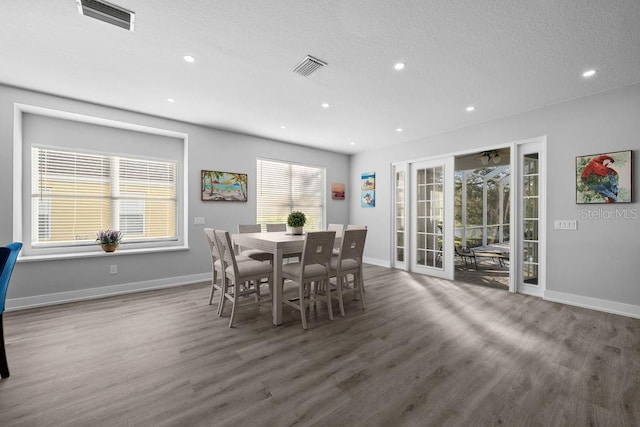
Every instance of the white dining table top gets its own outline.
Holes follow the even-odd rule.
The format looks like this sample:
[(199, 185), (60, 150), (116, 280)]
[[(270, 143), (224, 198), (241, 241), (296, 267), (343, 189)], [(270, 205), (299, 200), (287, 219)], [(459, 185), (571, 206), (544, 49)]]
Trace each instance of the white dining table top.
[(258, 233), (241, 233), (233, 234), (232, 237), (234, 243), (240, 246), (250, 247), (254, 249), (258, 249), (272, 252), (278, 249), (282, 249), (284, 253), (288, 253), (289, 251), (300, 252), (304, 245), (305, 235), (294, 235), (283, 232), (262, 232)]

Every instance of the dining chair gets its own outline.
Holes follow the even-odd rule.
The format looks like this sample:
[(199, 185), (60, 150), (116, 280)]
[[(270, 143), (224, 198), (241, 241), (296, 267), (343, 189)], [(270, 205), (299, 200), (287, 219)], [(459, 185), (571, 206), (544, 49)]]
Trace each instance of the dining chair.
[[(209, 302), (210, 306), (213, 300), (214, 294), (216, 290), (220, 291), (220, 295), (217, 312), (219, 312), (221, 308), (222, 299), (222, 283), (218, 284), (218, 272), (224, 277), (222, 263), (219, 257), (218, 250), (216, 246), (215, 229), (211, 228), (204, 228), (204, 232), (210, 249), (212, 270), (212, 278)], [(241, 255), (236, 255), (236, 262), (242, 262), (251, 260), (251, 258)]]
[(4, 247), (0, 247), (0, 378), (8, 378), (10, 375), (5, 347), (3, 327), (3, 315), (5, 308), (6, 295), (10, 279), (19, 253), (23, 245), (21, 242), (13, 242)]
[(269, 232), (286, 232), (287, 228), (286, 227), (286, 223), (267, 223), (266, 226), (266, 231)]
[[(292, 300), (284, 299), (283, 303), (300, 311), (303, 329), (307, 330), (306, 310), (313, 301), (322, 300), (326, 303), (330, 321), (333, 319), (329, 281), (330, 263), (335, 237), (335, 231), (320, 231), (316, 232), (308, 232), (305, 236), (303, 251), (299, 262), (284, 264), (282, 268), (282, 279), (289, 279), (298, 284), (298, 297)], [(315, 283), (315, 289), (312, 288)]]
[(229, 324), (230, 329), (232, 326), (236, 310), (239, 304), (239, 297), (254, 295), (257, 305), (261, 302), (260, 286), (262, 279), (267, 279), (269, 285), (270, 295), (273, 295), (273, 284), (272, 275), (273, 269), (271, 265), (255, 260), (251, 260), (238, 263), (233, 247), (229, 233), (223, 230), (214, 230), (219, 256), (222, 261), (223, 272), (222, 281), (222, 298), (219, 311), (219, 316), (222, 316), (226, 300), (231, 301), (232, 307)]
[(335, 233), (336, 238), (334, 242), (333, 256), (334, 255), (338, 255), (340, 246), (340, 241), (344, 229), (344, 225), (342, 224), (328, 224), (327, 229), (327, 231), (335, 231), (336, 235)]
[[(262, 261), (266, 261), (273, 262), (273, 256), (271, 253), (257, 249), (245, 249), (239, 248), (240, 254), (251, 258), (255, 260)], [(238, 233), (259, 233), (263, 230), (261, 224), (239, 224), (238, 227)]]
[(344, 229), (344, 225), (342, 224), (328, 224), (327, 229), (327, 231), (335, 231), (336, 234), (334, 235), (337, 237), (341, 237)]
[(346, 228), (347, 229), (367, 229), (367, 225), (349, 224), (348, 224)]
[[(343, 295), (357, 294), (360, 299), (362, 309), (365, 309), (364, 295), (363, 290), (363, 279), (362, 260), (367, 231), (366, 229), (349, 229), (344, 231), (338, 256), (332, 256), (330, 264), (330, 277), (335, 277), (336, 281), (335, 288), (337, 292), (331, 296), (338, 300), (341, 315), (345, 317), (344, 308)], [(352, 281), (347, 280), (349, 275), (353, 277)]]

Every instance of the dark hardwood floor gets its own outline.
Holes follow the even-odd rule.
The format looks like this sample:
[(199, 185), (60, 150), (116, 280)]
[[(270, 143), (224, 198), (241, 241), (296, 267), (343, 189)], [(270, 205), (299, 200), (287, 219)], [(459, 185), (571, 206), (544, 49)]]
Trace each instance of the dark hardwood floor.
[(298, 312), (284, 308), (284, 325), (271, 326), (268, 305), (240, 307), (234, 329), (227, 328), (228, 317), (217, 318), (215, 306), (208, 306), (208, 285), (202, 284), (23, 311), (5, 313), (5, 330), (11, 377), (0, 382), (0, 426), (190, 426), (437, 426), (441, 425), (462, 426), (640, 426), (640, 320), (553, 303), (501, 290), (436, 279), (368, 265), (365, 271), (367, 310), (361, 310), (357, 301), (347, 300), (343, 319), (334, 304), (335, 321), (329, 321), (322, 303), (311, 313), (308, 332), (302, 330)]

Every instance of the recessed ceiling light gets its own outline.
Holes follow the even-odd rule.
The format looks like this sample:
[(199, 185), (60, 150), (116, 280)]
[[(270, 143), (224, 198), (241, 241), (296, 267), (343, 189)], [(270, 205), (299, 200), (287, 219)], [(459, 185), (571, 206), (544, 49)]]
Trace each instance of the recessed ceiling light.
[(396, 128), (396, 132), (401, 132), (404, 130), (401, 128)]
[(349, 144), (352, 146), (356, 145), (355, 144), (354, 140), (353, 142), (352, 140)]
[(588, 71), (583, 72), (582, 76), (585, 77), (590, 77), (594, 76), (597, 72), (596, 70), (592, 69), (590, 70), (586, 70)]
[(399, 62), (394, 65), (394, 68), (397, 70), (401, 70), (405, 68), (405, 63)]
[(285, 125), (281, 125), (280, 128), (282, 129), (286, 129), (286, 126)]
[(471, 112), (475, 111), (475, 107), (473, 106), (468, 106), (467, 108), (466, 106), (466, 110), (467, 112)]
[(171, 98), (167, 98), (167, 101), (170, 103), (175, 103), (176, 101), (175, 99)]
[(190, 55), (184, 55), (183, 58), (186, 62), (192, 63), (195, 62), (195, 57), (194, 57)]
[(325, 109), (330, 107), (330, 104), (328, 103), (322, 103), (322, 107), (325, 108)]

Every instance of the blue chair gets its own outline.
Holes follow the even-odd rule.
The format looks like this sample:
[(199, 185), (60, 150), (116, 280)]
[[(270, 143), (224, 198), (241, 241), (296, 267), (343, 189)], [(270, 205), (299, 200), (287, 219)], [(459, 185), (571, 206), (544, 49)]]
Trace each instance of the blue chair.
[(3, 323), (2, 315), (4, 314), (6, 294), (11, 275), (19, 253), (23, 245), (19, 242), (13, 242), (4, 247), (0, 247), (0, 374), (1, 378), (8, 378), (10, 374), (9, 372), (4, 342)]

